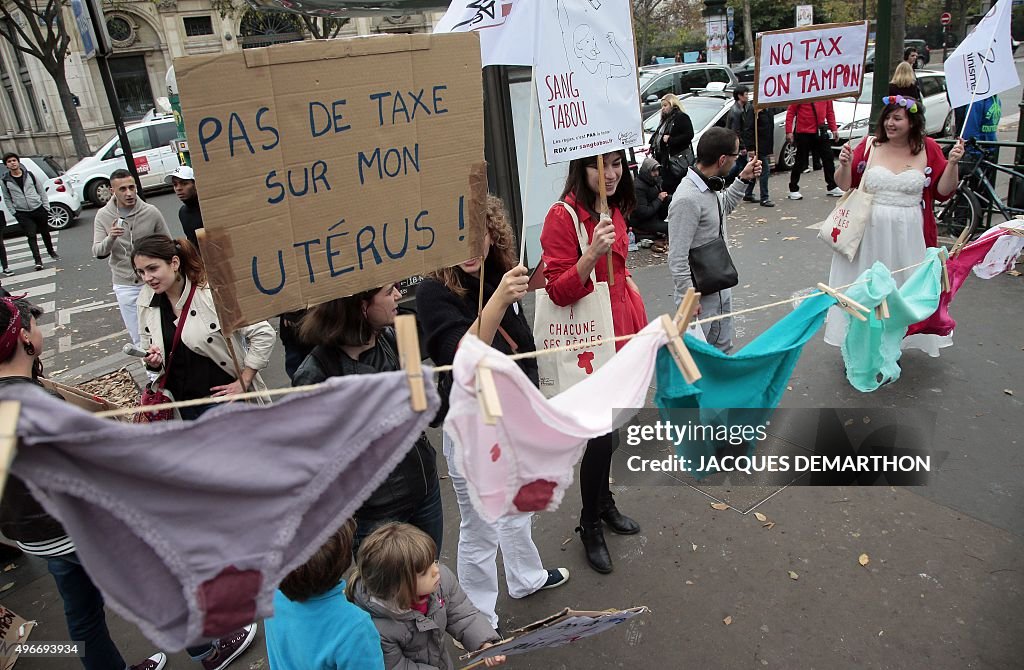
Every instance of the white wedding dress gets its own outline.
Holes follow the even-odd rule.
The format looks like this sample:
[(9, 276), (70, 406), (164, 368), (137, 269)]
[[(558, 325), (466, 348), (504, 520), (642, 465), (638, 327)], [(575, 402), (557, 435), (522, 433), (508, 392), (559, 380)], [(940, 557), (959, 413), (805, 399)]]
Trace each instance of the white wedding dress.
[[(917, 169), (908, 169), (895, 174), (884, 166), (871, 166), (866, 171), (861, 186), (874, 197), (871, 215), (857, 253), (851, 262), (842, 255), (834, 252), (828, 284), (835, 287), (851, 284), (878, 260), (892, 271), (918, 264), (923, 261), (926, 248), (923, 229), (922, 194), (926, 181), (926, 175)], [(903, 340), (902, 349), (917, 348), (934, 357), (939, 355), (939, 348), (952, 345), (952, 336), (913, 335)], [(825, 332), (825, 341), (835, 346), (841, 346), (846, 334), (848, 323), (846, 313), (836, 306), (829, 310)], [(893, 274), (893, 278), (899, 288), (917, 268)]]

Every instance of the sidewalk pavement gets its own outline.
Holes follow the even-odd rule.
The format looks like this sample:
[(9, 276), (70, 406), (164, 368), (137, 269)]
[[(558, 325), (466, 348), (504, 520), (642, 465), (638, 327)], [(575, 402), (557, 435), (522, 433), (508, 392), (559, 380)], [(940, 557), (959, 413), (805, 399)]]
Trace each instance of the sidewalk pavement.
[[(815, 337), (806, 347), (781, 404), (786, 407), (899, 408), (933, 410), (937, 424), (935, 449), (949, 455), (928, 487), (785, 488), (662, 486), (615, 486), (618, 504), (644, 526), (639, 536), (607, 535), (616, 570), (604, 577), (587, 568), (574, 528), (579, 508), (575, 485), (557, 511), (534, 516), (534, 537), (548, 567), (567, 566), (573, 574), (567, 586), (517, 601), (501, 596), (497, 607), (507, 631), (569, 606), (583, 610), (648, 605), (653, 611), (617, 629), (567, 647), (514, 657), (508, 668), (615, 668), (631, 666), (677, 668), (1020, 668), (1024, 642), (1022, 599), (1024, 567), (1024, 483), (1020, 478), (1024, 340), (1020, 326), (1023, 277), (1004, 275), (988, 281), (970, 277), (953, 303), (956, 345), (934, 360), (914, 351), (904, 356), (902, 379), (871, 394), (859, 394), (846, 382), (839, 352)], [(777, 197), (775, 210), (744, 203), (728, 224), (741, 281), (733, 296), (736, 310), (777, 301), (827, 278), (830, 257), (809, 226), (823, 219), (835, 201), (825, 197), (820, 172), (802, 177), (803, 202)], [(40, 621), (33, 640), (61, 640), (66, 636), (60, 600), (39, 561), (23, 559), (0, 579), (15, 585), (1, 595), (3, 603), (22, 616)], [(672, 310), (672, 283), (664, 262), (644, 251), (631, 258), (650, 316)], [(134, 626), (110, 615), (112, 634), (130, 663), (155, 651)], [(455, 567), (459, 513), (450, 486), (443, 481), (446, 529), (442, 560)], [(781, 317), (787, 308), (779, 307), (737, 318), (738, 345), (746, 343)], [(261, 630), (259, 640), (232, 668), (268, 669)], [(17, 670), (81, 667), (75, 661), (19, 659)], [(167, 667), (184, 670), (198, 667), (182, 654), (174, 654)], [(283, 361), (277, 353), (270, 384), (283, 384)], [(772, 192), (784, 195), (786, 175), (772, 177)], [(709, 505), (721, 499), (733, 506), (721, 512)], [(767, 529), (754, 512), (776, 523)]]

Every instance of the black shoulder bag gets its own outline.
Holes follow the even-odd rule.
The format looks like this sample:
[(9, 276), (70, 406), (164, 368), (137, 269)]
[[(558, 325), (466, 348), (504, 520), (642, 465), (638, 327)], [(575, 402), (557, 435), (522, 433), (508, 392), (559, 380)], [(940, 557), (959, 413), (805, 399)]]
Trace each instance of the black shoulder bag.
[(713, 193), (718, 207), (720, 224), (719, 229), (719, 236), (714, 240), (697, 247), (690, 249), (688, 255), (692, 281), (696, 291), (700, 292), (704, 297), (738, 285), (738, 274), (730, 255), (724, 236), (724, 216), (722, 211), (721, 202), (717, 193)]
[(817, 113), (815, 103), (808, 103), (812, 106), (812, 110), (815, 116), (818, 136), (821, 141), (827, 142), (831, 141), (829, 130), (826, 124), (821, 123)]

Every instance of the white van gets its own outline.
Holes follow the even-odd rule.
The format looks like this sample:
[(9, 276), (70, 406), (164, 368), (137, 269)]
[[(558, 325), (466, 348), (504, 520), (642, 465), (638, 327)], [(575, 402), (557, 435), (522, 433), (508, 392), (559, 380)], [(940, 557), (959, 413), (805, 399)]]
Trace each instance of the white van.
[[(162, 115), (150, 120), (127, 126), (126, 131), (143, 190), (166, 188), (164, 177), (180, 165), (171, 142), (177, 139), (177, 129), (173, 115)], [(66, 176), (81, 192), (84, 198), (98, 207), (104, 205), (111, 197), (109, 175), (115, 170), (128, 168), (116, 133), (95, 154), (80, 161), (67, 171)]]

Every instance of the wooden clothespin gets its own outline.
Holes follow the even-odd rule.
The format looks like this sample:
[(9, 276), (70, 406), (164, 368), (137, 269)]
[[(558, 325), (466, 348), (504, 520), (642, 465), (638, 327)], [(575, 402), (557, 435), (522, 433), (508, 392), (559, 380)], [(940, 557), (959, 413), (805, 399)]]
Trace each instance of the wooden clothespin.
[(890, 318), (890, 314), (886, 298), (883, 298), (881, 302), (875, 309), (875, 315), (878, 320), (882, 320)]
[(20, 414), (20, 401), (5, 401), (0, 403), (0, 496), (2, 496), (6, 483), (10, 467), (15, 455), (17, 440), (17, 425)]
[(701, 374), (696, 364), (684, 343), (676, 321), (666, 314), (660, 318), (669, 340), (667, 344), (675, 362), (687, 382), (691, 384), (700, 379)]
[(682, 331), (689, 327), (690, 322), (695, 314), (701, 294), (695, 291), (694, 287), (689, 287), (674, 317), (677, 327)]
[(418, 336), (415, 317), (411, 315), (400, 315), (395, 318), (395, 325), (401, 366), (407, 375), (410, 388), (412, 410), (419, 412), (427, 411), (427, 402)]
[(948, 251), (944, 248), (939, 250), (939, 255), (942, 265), (942, 271), (941, 282), (942, 292), (947, 294), (951, 289), (951, 284), (947, 266), (947, 262), (949, 257)]
[(476, 378), (478, 397), (482, 416), (485, 424), (490, 425), (496, 425), (498, 417), (504, 416), (491, 369), (486, 361), (482, 361), (478, 364)]
[(972, 228), (966, 227), (961, 233), (950, 250), (950, 257), (956, 258), (969, 241), (969, 238)]
[(823, 283), (819, 283), (815, 286), (821, 291), (831, 296), (837, 300), (838, 305), (852, 316), (862, 321), (867, 321), (865, 314), (871, 311), (862, 305)]

